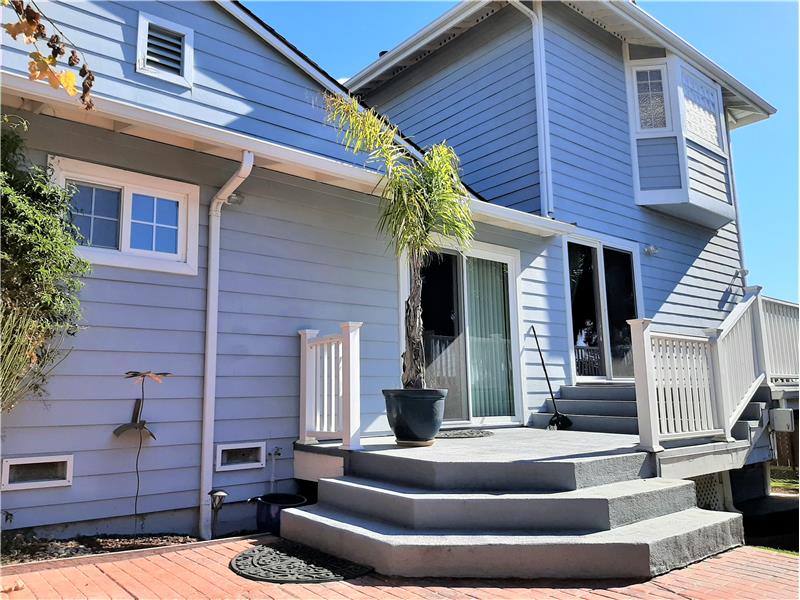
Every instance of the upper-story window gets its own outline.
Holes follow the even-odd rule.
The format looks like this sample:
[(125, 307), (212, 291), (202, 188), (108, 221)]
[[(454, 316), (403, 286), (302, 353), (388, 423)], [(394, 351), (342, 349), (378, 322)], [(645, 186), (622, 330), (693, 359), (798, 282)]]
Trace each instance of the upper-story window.
[(666, 68), (661, 67), (657, 68), (639, 69), (635, 71), (638, 105), (638, 121), (641, 129), (663, 129), (667, 127), (666, 75)]
[(136, 68), (137, 72), (190, 88), (193, 83), (193, 30), (146, 13), (139, 13)]
[(197, 271), (199, 192), (198, 186), (65, 158), (53, 157), (51, 161), (59, 184), (72, 186), (76, 191), (71, 201), (71, 219), (82, 235), (79, 253), (94, 264), (195, 275)]

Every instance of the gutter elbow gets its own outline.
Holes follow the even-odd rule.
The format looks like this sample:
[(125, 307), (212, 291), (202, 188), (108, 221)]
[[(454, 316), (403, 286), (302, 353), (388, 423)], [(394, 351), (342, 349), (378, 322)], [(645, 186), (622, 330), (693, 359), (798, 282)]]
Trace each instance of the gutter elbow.
[(209, 208), (210, 215), (219, 215), (223, 206), (227, 203), (230, 196), (242, 183), (250, 174), (254, 165), (254, 153), (245, 149), (242, 153), (242, 159), (238, 169), (219, 190), (213, 198)]

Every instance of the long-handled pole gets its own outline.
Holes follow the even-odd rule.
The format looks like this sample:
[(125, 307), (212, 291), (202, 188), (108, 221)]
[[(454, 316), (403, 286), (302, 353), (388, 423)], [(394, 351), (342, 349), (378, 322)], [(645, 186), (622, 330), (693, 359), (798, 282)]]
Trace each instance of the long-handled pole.
[(554, 413), (549, 425), (558, 429), (567, 429), (572, 426), (571, 420), (565, 415), (559, 412), (550, 381), (542, 351), (539, 342), (537, 333), (533, 324), (531, 324), (530, 331), (533, 333), (539, 356), (547, 384)]

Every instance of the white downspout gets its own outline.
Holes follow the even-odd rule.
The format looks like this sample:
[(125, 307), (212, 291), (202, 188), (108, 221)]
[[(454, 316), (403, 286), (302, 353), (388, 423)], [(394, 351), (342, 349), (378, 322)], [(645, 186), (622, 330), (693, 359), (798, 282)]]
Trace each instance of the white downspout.
[(541, 2), (537, 0), (531, 2), (531, 9), (518, 0), (510, 3), (531, 21), (531, 25), (533, 49), (534, 79), (537, 115), (537, 133), (539, 168), (540, 206), (541, 215), (547, 217), (554, 217), (554, 204), (552, 184), (549, 121), (549, 110), (547, 92), (546, 59), (544, 44), (544, 32)]
[(250, 174), (254, 163), (254, 154), (250, 151), (243, 151), (240, 167), (221, 188), (213, 198), (209, 207), (205, 342), (202, 419), (199, 506), (199, 538), (210, 539), (212, 535), (211, 527), (212, 517), (210, 493), (213, 483), (215, 404), (215, 392), (217, 357), (220, 234), (221, 213), (230, 196)]

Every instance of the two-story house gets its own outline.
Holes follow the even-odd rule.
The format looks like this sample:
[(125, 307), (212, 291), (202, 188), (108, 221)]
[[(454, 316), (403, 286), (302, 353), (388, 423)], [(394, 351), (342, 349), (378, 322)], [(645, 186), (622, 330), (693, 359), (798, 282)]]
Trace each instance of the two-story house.
[[(301, 480), (320, 503), (284, 512), (284, 534), (394, 574), (640, 576), (673, 568), (741, 543), (741, 518), (731, 512), (736, 497), (763, 491), (763, 463), (771, 457), (768, 407), (777, 382), (796, 379), (797, 307), (765, 299), (744, 284), (728, 130), (765, 118), (775, 109), (633, 4), (465, 2), (359, 73), (347, 85), (402, 128), (412, 153), (444, 138), (457, 149), (469, 189), (477, 239), (467, 252), (455, 253), (445, 238), (440, 256), (426, 267), (423, 298), (429, 380), (450, 390), (445, 415), (447, 428), (493, 428), (490, 438), (439, 440), (431, 449), (397, 449), (384, 436), (388, 429), (381, 390), (399, 384), (407, 268), (376, 234), (378, 173), (347, 152), (324, 116), (322, 95), (350, 93), (238, 2), (55, 2), (41, 7), (82, 50), (95, 73), (96, 111), (87, 112), (65, 95), (27, 77), (27, 46), (7, 40), (2, 57), (2, 110), (30, 121), (26, 142), (30, 162), (51, 166), (56, 180), (77, 186), (73, 216), (86, 238), (80, 251), (93, 265), (80, 298), (86, 323), (51, 379), (46, 397), (26, 400), (2, 418), (2, 484), (6, 528), (33, 527), (45, 536), (95, 532), (176, 531), (211, 536), (211, 489), (227, 491), (217, 532), (251, 527), (254, 508), (245, 501), (270, 489), (293, 491)], [(159, 385), (149, 383), (142, 415), (155, 440), (135, 428), (116, 436), (117, 426), (129, 422), (140, 388), (123, 373), (147, 369), (172, 373)], [(572, 415), (572, 431), (542, 431), (552, 411), (547, 385), (560, 389), (560, 409)], [(535, 326), (545, 362), (541, 363), (531, 326)]]

